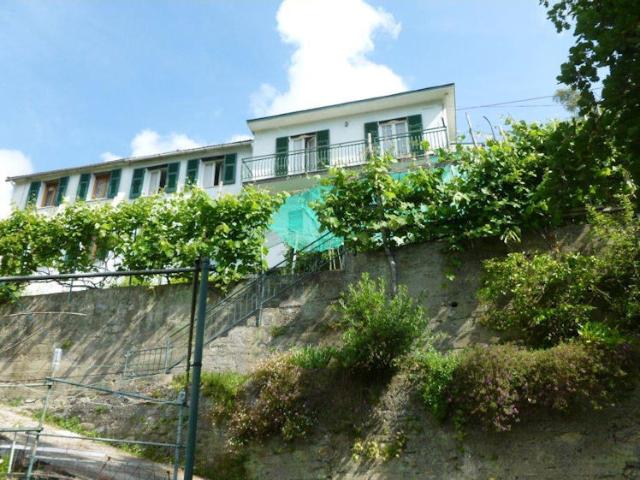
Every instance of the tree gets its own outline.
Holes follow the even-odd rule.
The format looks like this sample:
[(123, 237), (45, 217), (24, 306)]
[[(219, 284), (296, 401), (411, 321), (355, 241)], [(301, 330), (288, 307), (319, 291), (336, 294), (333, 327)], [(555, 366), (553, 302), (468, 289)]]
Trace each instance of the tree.
[[(573, 28), (576, 43), (570, 50), (568, 61), (562, 64), (558, 80), (579, 93), (578, 106), (582, 115), (590, 115), (592, 133), (603, 139), (611, 137), (620, 153), (625, 166), (632, 174), (637, 184), (640, 179), (640, 84), (640, 9), (637, 0), (539, 0), (548, 10), (548, 17), (554, 24), (559, 32)], [(595, 91), (602, 79), (601, 101), (597, 99)], [(599, 107), (601, 114), (594, 114)]]
[(558, 88), (554, 94), (553, 99), (555, 102), (559, 103), (570, 113), (574, 115), (578, 112), (579, 108), (580, 94), (575, 90), (568, 88)]
[(396, 178), (389, 169), (395, 161), (391, 155), (380, 156), (373, 154), (360, 172), (342, 169), (333, 169), (323, 183), (333, 188), (324, 194), (323, 199), (313, 205), (322, 227), (343, 238), (347, 247), (354, 251), (365, 251), (383, 248), (388, 264), (390, 275), (389, 285), (392, 297), (396, 295), (398, 290), (398, 274), (394, 251), (399, 246), (416, 240), (412, 232), (425, 216), (427, 209), (424, 204), (435, 200), (438, 196), (437, 187), (441, 173), (439, 169), (417, 171), (404, 179)]

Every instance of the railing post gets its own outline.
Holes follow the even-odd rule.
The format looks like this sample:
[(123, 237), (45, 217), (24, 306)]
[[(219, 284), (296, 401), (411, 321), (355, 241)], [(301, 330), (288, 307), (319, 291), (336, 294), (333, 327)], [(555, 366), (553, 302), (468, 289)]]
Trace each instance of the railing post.
[(174, 455), (174, 461), (173, 480), (178, 480), (178, 474), (180, 461), (181, 437), (182, 433), (183, 419), (184, 410), (186, 395), (186, 390), (181, 390), (178, 396), (178, 402), (180, 402), (180, 406), (178, 408), (178, 416), (176, 436), (176, 445)]
[(190, 394), (191, 397), (189, 407), (189, 423), (185, 457), (185, 468), (184, 479), (189, 480), (193, 479), (197, 433), (198, 415), (202, 361), (203, 356), (204, 328), (206, 313), (208, 285), (209, 259), (203, 259), (201, 263), (201, 277), (198, 302), (197, 320), (195, 334), (194, 359), (192, 366), (193, 371)]

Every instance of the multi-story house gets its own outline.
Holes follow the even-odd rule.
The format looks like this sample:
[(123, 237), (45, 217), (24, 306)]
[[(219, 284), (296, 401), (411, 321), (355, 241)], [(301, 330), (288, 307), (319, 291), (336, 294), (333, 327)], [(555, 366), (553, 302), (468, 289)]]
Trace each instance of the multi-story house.
[[(83, 201), (95, 203), (125, 201), (162, 191), (167, 194), (182, 190), (189, 183), (198, 185), (214, 196), (224, 193), (238, 193), (246, 183), (275, 191), (294, 192), (278, 215), (267, 246), (285, 243), (295, 249), (309, 239), (308, 232), (317, 230), (317, 221), (308, 204), (319, 177), (330, 167), (356, 168), (365, 163), (371, 150), (391, 153), (399, 162), (394, 166), (399, 170), (429, 162), (433, 148), (446, 148), (456, 140), (455, 91), (453, 83), (429, 88), (248, 120), (248, 125), (254, 136), (253, 140), (230, 143), (140, 157), (127, 158), (54, 171), (42, 172), (8, 178), (14, 185), (12, 200), (16, 208), (25, 208), (29, 203), (44, 213), (54, 212), (67, 202)], [(429, 143), (426, 151), (424, 140)]]

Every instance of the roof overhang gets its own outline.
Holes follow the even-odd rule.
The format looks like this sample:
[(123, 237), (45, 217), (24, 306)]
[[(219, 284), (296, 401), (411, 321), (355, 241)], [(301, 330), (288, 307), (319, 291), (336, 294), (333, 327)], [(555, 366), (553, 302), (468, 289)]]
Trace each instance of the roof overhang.
[(455, 141), (456, 131), (455, 98), (455, 83), (441, 85), (389, 95), (364, 99), (332, 105), (248, 120), (247, 123), (251, 131), (255, 134), (261, 131), (286, 127), (297, 124), (301, 124), (330, 119), (406, 106), (439, 102), (443, 103), (447, 112), (447, 122), (449, 129), (450, 141)]
[(39, 179), (48, 177), (52, 178), (69, 175), (93, 172), (107, 171), (117, 168), (145, 162), (157, 161), (174, 159), (178, 160), (199, 155), (210, 155), (221, 154), (237, 148), (250, 146), (253, 141), (252, 139), (240, 141), (206, 146), (189, 149), (166, 152), (150, 155), (123, 158), (75, 167), (47, 171), (9, 177), (5, 178), (7, 182), (25, 181)]

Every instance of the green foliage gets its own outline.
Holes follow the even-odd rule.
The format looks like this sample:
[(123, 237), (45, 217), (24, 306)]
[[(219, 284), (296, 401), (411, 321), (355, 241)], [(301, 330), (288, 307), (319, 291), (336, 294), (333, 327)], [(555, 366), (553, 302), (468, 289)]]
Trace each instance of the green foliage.
[(352, 459), (356, 461), (376, 461), (387, 462), (393, 459), (400, 457), (406, 446), (407, 439), (405, 433), (400, 431), (392, 435), (388, 441), (364, 440), (356, 440), (353, 445), (352, 450)]
[(591, 342), (616, 343), (622, 333), (636, 333), (640, 331), (640, 223), (628, 199), (622, 199), (623, 210), (617, 214), (591, 213), (592, 243), (586, 252), (559, 252), (531, 254), (513, 253), (502, 259), (493, 259), (485, 262), (485, 277), (479, 295), (486, 305), (486, 312), (482, 321), (489, 326), (510, 333), (531, 346), (549, 346), (578, 335)]
[(337, 323), (338, 329), (342, 331), (342, 343), (338, 355), (343, 365), (349, 368), (366, 371), (386, 370), (392, 368), (396, 359), (407, 353), (419, 338), (425, 333), (426, 319), (422, 308), (416, 305), (407, 292), (406, 287), (401, 287), (394, 298), (389, 299), (386, 294), (386, 286), (384, 280), (373, 281), (365, 273), (357, 284), (349, 286), (347, 290), (341, 297), (337, 307), (341, 317)]
[(443, 354), (431, 349), (417, 352), (414, 359), (421, 374), (421, 390), (422, 398), (425, 404), (436, 418), (440, 420), (444, 419), (448, 413), (449, 403), (446, 395), (459, 362), (459, 357), (454, 353)]
[[(201, 386), (201, 396), (210, 400), (213, 404), (212, 413), (215, 419), (220, 420), (229, 416), (234, 407), (238, 396), (243, 386), (248, 380), (248, 376), (235, 372), (202, 372), (200, 384)], [(173, 387), (177, 390), (181, 390), (185, 388), (186, 377), (184, 373), (176, 376), (172, 380)]]
[(592, 133), (583, 121), (574, 120), (541, 125), (536, 123), (510, 122), (510, 130), (502, 141), (489, 141), (485, 147), (471, 148), (459, 146), (453, 151), (441, 150), (437, 152), (438, 163), (454, 164), (458, 173), (453, 179), (447, 178), (441, 168), (417, 168), (401, 178), (395, 178), (391, 173), (392, 158), (372, 157), (361, 173), (343, 170), (332, 170), (324, 183), (332, 187), (314, 207), (322, 227), (345, 239), (347, 246), (354, 250), (369, 250), (380, 248), (386, 235), (392, 248), (414, 242), (443, 239), (453, 251), (462, 249), (468, 242), (487, 237), (497, 237), (506, 242), (518, 242), (524, 230), (558, 225), (563, 222), (565, 215), (588, 204), (597, 206), (610, 204), (617, 194), (628, 192), (630, 187), (625, 179), (625, 171), (617, 160), (610, 145), (594, 144), (590, 140)]
[[(169, 196), (159, 194), (116, 205), (92, 206), (79, 202), (67, 205), (53, 216), (39, 215), (32, 209), (14, 211), (10, 217), (0, 221), (0, 276), (32, 274), (40, 268), (52, 268), (62, 272), (86, 272), (104, 269), (104, 262), (111, 255), (115, 257), (117, 268), (125, 270), (157, 269), (192, 266), (198, 257), (207, 256), (213, 260), (212, 282), (223, 288), (263, 268), (264, 238), (273, 212), (283, 201), (283, 195), (273, 195), (250, 188), (244, 190), (238, 195), (225, 195), (213, 201), (203, 190), (195, 189)], [(15, 285), (1, 285), (0, 298), (9, 299), (18, 294), (20, 288)]]
[(441, 418), (448, 414), (454, 416), (457, 424), (473, 422), (498, 431), (508, 430), (524, 416), (538, 409), (554, 411), (564, 411), (583, 405), (598, 409), (613, 402), (622, 390), (631, 387), (630, 374), (636, 373), (637, 352), (627, 344), (607, 348), (574, 342), (561, 344), (546, 350), (527, 350), (512, 345), (474, 346), (462, 352), (454, 364), (453, 373), (447, 370), (447, 374), (436, 390), (432, 389), (434, 381), (430, 378), (434, 371), (430, 365), (441, 365), (444, 359), (428, 362), (424, 371), (424, 397), (426, 405), (431, 409), (436, 405)]
[(291, 356), (291, 362), (298, 367), (305, 369), (317, 369), (326, 368), (331, 360), (336, 356), (338, 350), (334, 347), (320, 347), (307, 346), (297, 349), (295, 349), (290, 352)]
[[(579, 93), (578, 107), (583, 115), (589, 115), (588, 123), (593, 145), (613, 142), (620, 154), (621, 164), (631, 172), (637, 184), (640, 180), (640, 117), (637, 112), (640, 101), (640, 70), (637, 63), (640, 56), (640, 43), (637, 38), (640, 22), (640, 11), (636, 0), (539, 0), (548, 10), (548, 16), (559, 32), (573, 29), (575, 44), (569, 51), (569, 58), (562, 64), (558, 80)], [(601, 84), (603, 88), (598, 99), (595, 91)]]
[(275, 434), (279, 435), (286, 441), (291, 441), (297, 438), (304, 437), (314, 422), (314, 416), (308, 407), (307, 393), (309, 389), (305, 379), (304, 369), (293, 363), (291, 354), (283, 354), (267, 360), (254, 372), (244, 391), (245, 398), (237, 404), (229, 423), (230, 438), (229, 445), (236, 452), (251, 440), (261, 440)]

